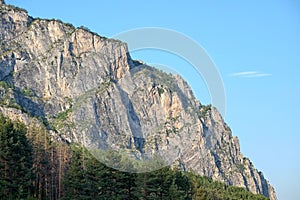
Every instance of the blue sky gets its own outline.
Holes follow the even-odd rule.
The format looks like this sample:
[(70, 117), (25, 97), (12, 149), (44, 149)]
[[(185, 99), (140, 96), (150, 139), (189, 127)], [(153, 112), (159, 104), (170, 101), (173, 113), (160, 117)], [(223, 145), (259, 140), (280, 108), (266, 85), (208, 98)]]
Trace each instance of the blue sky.
[[(296, 0), (232, 1), (218, 1), (214, 0), (206, 1), (193, 0), (189, 1), (160, 1), (156, 0), (148, 1), (120, 1), (115, 0), (107, 1), (92, 0), (86, 1), (54, 0), (50, 1), (30, 0), (25, 1), (17, 0), (9, 0), (5, 2), (27, 9), (32, 17), (55, 18), (72, 23), (76, 26), (83, 25), (100, 34), (109, 37), (127, 30), (144, 27), (158, 27), (172, 29), (191, 37), (205, 49), (214, 61), (223, 79), (227, 98), (227, 105), (226, 122), (231, 126), (234, 135), (239, 137), (243, 154), (251, 159), (257, 168), (261, 170), (275, 188), (280, 200), (291, 200), (300, 199), (299, 183), (300, 177), (300, 151), (299, 147), (300, 135), (299, 117), (300, 109), (300, 77), (300, 2)], [(163, 52), (145, 51), (133, 53), (133, 58), (143, 60), (149, 63), (158, 63), (166, 65), (179, 71), (188, 80), (200, 101), (206, 104), (210, 103), (210, 98), (203, 79), (190, 72), (191, 66), (173, 55)]]

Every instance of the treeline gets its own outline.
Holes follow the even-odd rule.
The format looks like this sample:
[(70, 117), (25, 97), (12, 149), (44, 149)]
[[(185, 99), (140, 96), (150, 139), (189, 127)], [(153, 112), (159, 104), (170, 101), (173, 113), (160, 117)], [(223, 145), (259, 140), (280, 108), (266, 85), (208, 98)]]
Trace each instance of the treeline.
[(27, 127), (22, 123), (3, 117), (0, 112), (0, 199), (10, 200), (11, 199), (61, 199), (64, 193), (63, 179), (66, 167), (68, 163), (67, 157), (70, 155), (70, 148), (65, 144), (61, 142), (54, 142), (49, 139), (48, 132), (44, 126), (31, 125)]
[(227, 186), (222, 183), (213, 181), (209, 178), (205, 177), (201, 177), (191, 172), (184, 172), (166, 167), (156, 171), (145, 173), (131, 173), (121, 172), (105, 166), (96, 159), (84, 149), (75, 145), (67, 145), (60, 142), (53, 142), (48, 139), (46, 130), (42, 127), (26, 127), (22, 124), (0, 116), (0, 199), (47, 199), (51, 200), (58, 199), (62, 199), (66, 200), (70, 199), (99, 199), (103, 200), (108, 199), (141, 199), (146, 200), (163, 199), (182, 200), (180, 199), (215, 200), (244, 200), (248, 199), (255, 200), (263, 200), (268, 199), (260, 195), (255, 195), (242, 188), (231, 186)]
[(189, 199), (204, 200), (263, 200), (268, 199), (261, 195), (255, 195), (242, 188), (233, 186), (228, 186), (222, 183), (214, 181), (207, 177), (202, 177), (190, 172), (184, 172), (166, 167), (156, 171), (145, 173), (138, 173), (138, 174), (122, 172), (109, 168), (102, 164), (92, 156), (88, 152), (81, 148), (74, 146), (72, 148), (72, 156), (70, 162), (65, 178), (66, 193), (64, 199), (128, 199), (163, 200), (167, 199), (174, 200), (185, 200)]

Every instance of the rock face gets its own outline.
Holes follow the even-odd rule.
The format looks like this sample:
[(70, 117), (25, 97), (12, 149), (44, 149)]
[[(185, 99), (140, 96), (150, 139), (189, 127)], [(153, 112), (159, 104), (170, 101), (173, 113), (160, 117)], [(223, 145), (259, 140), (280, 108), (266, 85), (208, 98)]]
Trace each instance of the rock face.
[(276, 196), (274, 189), (264, 177), (262, 173), (257, 171), (248, 158), (244, 158), (240, 151), (238, 138), (233, 136), (229, 127), (223, 120), (220, 114), (214, 107), (201, 105), (194, 97), (188, 84), (178, 75), (167, 74), (159, 70), (132, 60), (128, 52), (126, 44), (120, 41), (105, 38), (91, 32), (85, 28), (75, 28), (69, 24), (65, 24), (58, 20), (32, 19), (25, 10), (6, 5), (1, 0), (0, 11), (1, 15), (0, 26), (0, 112), (11, 118), (17, 118), (23, 121), (28, 121), (30, 116), (40, 120), (48, 126), (50, 134), (62, 137), (69, 142), (77, 142), (96, 146), (102, 149), (108, 148), (125, 151), (137, 159), (146, 159), (158, 154), (169, 163), (173, 162), (184, 170), (193, 170), (199, 174), (208, 176), (231, 185), (242, 186), (254, 193), (262, 194), (275, 200)]

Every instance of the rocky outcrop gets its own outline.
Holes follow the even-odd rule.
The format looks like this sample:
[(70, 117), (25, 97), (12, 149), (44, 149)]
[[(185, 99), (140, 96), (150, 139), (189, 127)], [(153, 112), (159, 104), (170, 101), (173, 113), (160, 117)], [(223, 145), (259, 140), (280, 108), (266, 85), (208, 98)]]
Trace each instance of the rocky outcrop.
[(53, 137), (62, 138), (69, 142), (78, 142), (90, 147), (96, 147), (104, 150), (109, 149), (125, 152), (128, 156), (137, 160), (150, 160), (158, 154), (168, 164), (177, 165), (184, 170), (192, 170), (202, 175), (208, 176), (231, 185), (242, 186), (254, 193), (263, 194), (273, 200), (276, 199), (275, 191), (262, 174), (256, 170), (251, 162), (241, 154), (238, 139), (233, 136), (229, 127), (215, 108), (210, 106), (204, 106), (196, 99), (187, 83), (178, 75), (167, 74), (161, 71), (131, 59), (126, 44), (120, 41), (105, 38), (91, 32), (85, 28), (76, 28), (69, 24), (65, 24), (58, 20), (32, 19), (25, 10), (6, 5), (1, 2), (0, 39), (1, 43), (0, 56), (0, 112), (11, 118), (17, 118), (26, 122), (30, 116), (44, 123)]

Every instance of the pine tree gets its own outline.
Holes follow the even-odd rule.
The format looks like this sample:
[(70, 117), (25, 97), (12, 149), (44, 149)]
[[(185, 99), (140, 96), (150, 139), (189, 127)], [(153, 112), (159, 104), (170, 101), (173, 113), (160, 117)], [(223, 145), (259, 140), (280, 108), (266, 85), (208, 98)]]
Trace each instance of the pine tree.
[(6, 198), (14, 199), (21, 198), (25, 198), (31, 196), (33, 192), (33, 174), (31, 170), (33, 162), (32, 153), (32, 148), (28, 141), (26, 137), (26, 133), (27, 131), (25, 125), (18, 122), (13, 122), (9, 119), (2, 116), (0, 116), (0, 189), (0, 196)]
[(174, 177), (173, 179), (174, 183), (172, 184), (175, 184), (177, 188), (176, 191), (179, 195), (180, 196), (184, 198), (182, 199), (189, 199), (191, 198), (192, 188), (192, 184), (187, 175), (186, 172), (183, 172), (178, 170), (174, 170)]
[(124, 199), (128, 200), (137, 199), (136, 192), (136, 184), (135, 180), (136, 178), (136, 174), (132, 173), (124, 172), (119, 172), (115, 174), (117, 175), (116, 183), (116, 187), (117, 191), (118, 191), (117, 196), (119, 199)]
[(69, 166), (67, 170), (66, 176), (64, 182), (66, 186), (66, 189), (64, 199), (88, 199), (87, 188), (86, 172), (83, 166), (84, 160), (83, 153), (80, 149), (76, 147), (72, 147), (72, 155)]
[(102, 182), (100, 178), (105, 168), (102, 163), (101, 163), (97, 160), (95, 158), (91, 157), (91, 158), (87, 160), (86, 165), (86, 178), (88, 181), (89, 182), (88, 186), (91, 192), (90, 191), (90, 195), (91, 199), (100, 199), (101, 189)]
[(29, 135), (33, 148), (33, 171), (35, 175), (34, 184), (34, 197), (38, 198), (39, 199), (46, 199), (47, 193), (47, 183), (46, 185), (47, 180), (48, 166), (50, 165), (48, 153), (46, 150), (45, 140), (47, 140), (46, 135), (46, 130), (41, 127), (37, 127), (32, 125), (30, 125), (28, 129)]

